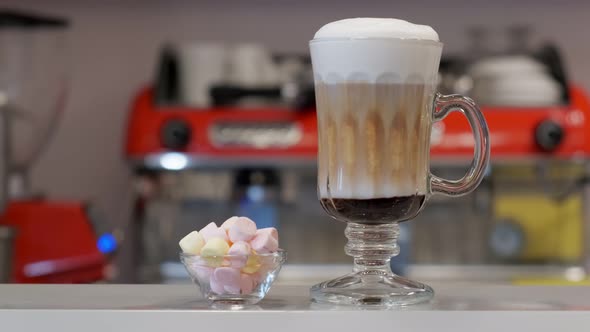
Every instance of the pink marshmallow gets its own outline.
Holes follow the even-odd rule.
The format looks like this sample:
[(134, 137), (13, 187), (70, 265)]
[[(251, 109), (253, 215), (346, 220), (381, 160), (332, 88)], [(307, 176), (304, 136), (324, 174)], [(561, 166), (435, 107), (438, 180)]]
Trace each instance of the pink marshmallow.
[(199, 232), (207, 243), (211, 238), (220, 238), (226, 241), (228, 240), (228, 238), (226, 232), (222, 229), (217, 227), (217, 225), (213, 222), (211, 222), (202, 229)]
[(269, 228), (264, 228), (257, 230), (257, 234), (263, 233), (267, 233), (274, 238), (277, 242), (279, 241), (278, 232), (276, 228), (272, 227), (267, 227)]
[(209, 281), (211, 290), (215, 293), (219, 295), (221, 295), (225, 293), (225, 290), (222, 283), (221, 283), (215, 279), (214, 274), (212, 274)]
[(233, 242), (244, 241), (250, 241), (256, 234), (256, 225), (253, 221), (246, 217), (239, 217), (228, 230), (229, 239)]
[(240, 217), (234, 216), (226, 220), (220, 227), (221, 228), (222, 228), (227, 232), (228, 232), (230, 228), (234, 225), (239, 218)]
[(258, 284), (263, 282), (267, 275), (267, 271), (264, 271), (260, 272), (260, 271), (256, 273), (251, 275), (252, 279), (255, 284)]
[(240, 272), (238, 269), (236, 269), (228, 267), (218, 267), (220, 268), (216, 268), (213, 274), (216, 280), (226, 285), (231, 284), (239, 284)]
[(236, 257), (229, 257), (230, 265), (232, 267), (240, 269), (246, 265), (248, 258), (251, 252), (251, 246), (246, 242), (240, 241), (234, 243), (230, 248), (227, 254)]
[(194, 270), (199, 281), (199, 282), (204, 281), (206, 281), (210, 279), (213, 272), (213, 268), (206, 266), (196, 266), (195, 265)]
[(278, 248), (278, 235), (275, 228), (266, 228), (265, 229), (261, 229), (257, 231), (255, 236), (250, 243), (251, 247), (258, 253), (269, 253), (276, 252)]
[(215, 269), (213, 273), (213, 279), (223, 288), (225, 292), (232, 294), (239, 294), (240, 290), (240, 270), (228, 267), (220, 267)]
[(241, 293), (244, 294), (251, 294), (255, 287), (255, 282), (251, 276), (247, 274), (241, 274), (240, 283)]
[(224, 289), (227, 293), (236, 295), (240, 294), (240, 289), (241, 291), (240, 285), (227, 285), (223, 287), (225, 288)]

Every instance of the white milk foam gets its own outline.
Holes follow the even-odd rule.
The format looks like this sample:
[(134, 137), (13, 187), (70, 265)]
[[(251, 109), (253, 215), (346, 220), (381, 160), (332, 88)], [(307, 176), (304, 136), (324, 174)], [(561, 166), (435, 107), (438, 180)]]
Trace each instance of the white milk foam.
[(435, 84), (437, 77), (438, 66), (442, 49), (442, 44), (438, 42), (438, 35), (435, 30), (428, 26), (412, 24), (404, 20), (376, 18), (353, 18), (333, 22), (325, 25), (317, 31), (310, 45), (315, 78), (326, 83), (340, 83), (345, 81), (360, 82), (405, 83), (410, 79), (415, 83)]
[(379, 18), (352, 18), (332, 22), (325, 25), (318, 30), (314, 36), (314, 40), (325, 39), (352, 38), (393, 38), (422, 40), (439, 41), (438, 33), (430, 26), (414, 24), (401, 19)]

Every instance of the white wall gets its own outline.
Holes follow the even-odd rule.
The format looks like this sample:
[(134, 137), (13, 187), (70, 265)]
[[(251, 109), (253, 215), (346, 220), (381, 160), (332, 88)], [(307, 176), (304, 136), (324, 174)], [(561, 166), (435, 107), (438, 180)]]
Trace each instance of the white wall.
[(105, 211), (109, 217), (122, 223), (129, 211), (130, 176), (122, 154), (125, 121), (130, 100), (140, 87), (151, 79), (159, 45), (168, 40), (194, 40), (259, 41), (278, 51), (305, 51), (309, 40), (316, 29), (324, 23), (340, 18), (359, 16), (398, 17), (435, 26), (446, 45), (446, 51), (458, 52), (464, 48), (464, 30), (468, 25), (479, 24), (502, 27), (512, 23), (530, 23), (540, 37), (557, 41), (562, 48), (571, 76), (590, 91), (590, 1), (512, 0), (450, 0), (379, 1), (321, 0), (146, 1), (2, 0), (0, 6), (30, 9), (69, 16), (74, 21), (71, 32), (72, 76), (71, 97), (57, 134), (33, 171), (33, 186), (57, 198), (89, 199)]

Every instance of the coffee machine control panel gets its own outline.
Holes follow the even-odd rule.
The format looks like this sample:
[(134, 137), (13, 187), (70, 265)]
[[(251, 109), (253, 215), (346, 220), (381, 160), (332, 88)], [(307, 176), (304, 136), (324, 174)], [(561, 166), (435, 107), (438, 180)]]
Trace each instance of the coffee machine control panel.
[(220, 148), (229, 147), (268, 148), (287, 148), (295, 145), (301, 141), (303, 134), (301, 127), (297, 123), (291, 122), (269, 122), (265, 123), (249, 121), (250, 122), (242, 122), (224, 121), (212, 125), (209, 129), (209, 139), (213, 145)]

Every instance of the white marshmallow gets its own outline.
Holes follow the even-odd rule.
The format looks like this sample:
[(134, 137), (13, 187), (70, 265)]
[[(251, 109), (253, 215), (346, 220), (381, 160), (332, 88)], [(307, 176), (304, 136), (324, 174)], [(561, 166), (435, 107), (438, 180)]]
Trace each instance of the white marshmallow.
[(206, 243), (201, 250), (201, 256), (203, 257), (222, 256), (226, 255), (230, 247), (226, 241), (222, 239), (218, 238), (213, 238)]
[(228, 240), (227, 233), (222, 229), (217, 227), (217, 225), (213, 222), (212, 222), (207, 225), (199, 232), (203, 237), (206, 242), (210, 241), (213, 238), (220, 238), (226, 241)]
[(197, 231), (193, 231), (187, 235), (179, 241), (179, 245), (184, 253), (189, 254), (195, 255), (199, 255), (203, 246), (205, 245), (205, 241), (202, 235)]
[(220, 227), (221, 228), (228, 232), (230, 228), (234, 225), (239, 218), (240, 217), (234, 216), (226, 220)]
[(220, 266), (223, 262), (224, 257), (222, 257), (228, 253), (229, 247), (228, 243), (224, 240), (220, 238), (213, 238), (206, 242), (206, 243), (201, 250), (201, 254), (202, 258), (206, 261), (207, 265), (213, 267)]

